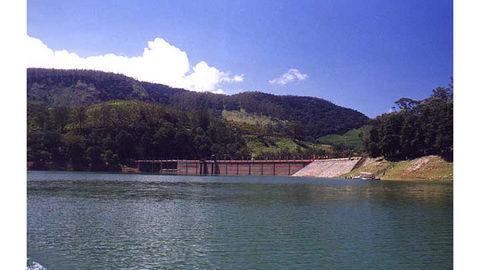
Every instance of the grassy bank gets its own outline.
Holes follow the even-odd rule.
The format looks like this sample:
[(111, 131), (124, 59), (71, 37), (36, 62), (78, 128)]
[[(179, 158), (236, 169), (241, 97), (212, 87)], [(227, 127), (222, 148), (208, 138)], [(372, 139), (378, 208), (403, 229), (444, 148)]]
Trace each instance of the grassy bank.
[(342, 176), (345, 177), (353, 177), (358, 175), (362, 172), (372, 173), (382, 180), (453, 180), (453, 163), (444, 160), (438, 156), (427, 156), (416, 159), (394, 162), (385, 160), (380, 158), (378, 159), (369, 159), (360, 167)]

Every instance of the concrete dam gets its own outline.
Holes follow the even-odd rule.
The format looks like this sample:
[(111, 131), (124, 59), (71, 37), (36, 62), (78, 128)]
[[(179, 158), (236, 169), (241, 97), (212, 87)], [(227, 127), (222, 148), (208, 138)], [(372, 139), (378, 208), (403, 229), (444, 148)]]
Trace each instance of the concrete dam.
[(280, 175), (287, 176), (314, 177), (338, 177), (360, 166), (363, 161), (362, 158), (358, 157), (354, 158), (325, 159), (309, 160), (139, 160), (135, 161), (139, 172), (145, 172), (162, 174), (185, 175), (234, 175), (243, 176), (247, 175), (268, 176)]
[(364, 158), (357, 157), (353, 158), (326, 159), (318, 160), (314, 160), (308, 165), (297, 172), (293, 174), (293, 176), (304, 177), (310, 177), (331, 178), (338, 177), (344, 174), (348, 173), (354, 169), (361, 166), (365, 160)]
[(292, 175), (311, 163), (314, 160), (136, 160), (137, 168), (140, 172), (146, 172), (163, 174), (186, 175), (237, 175), (241, 176), (250, 175)]

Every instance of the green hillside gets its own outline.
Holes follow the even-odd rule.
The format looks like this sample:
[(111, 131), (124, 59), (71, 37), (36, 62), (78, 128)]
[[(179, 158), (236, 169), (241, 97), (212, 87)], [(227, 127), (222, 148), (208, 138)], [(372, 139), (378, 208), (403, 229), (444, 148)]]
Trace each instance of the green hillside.
[(304, 135), (301, 126), (295, 123), (270, 117), (263, 115), (257, 115), (248, 113), (244, 110), (236, 111), (228, 111), (224, 110), (222, 113), (223, 118), (230, 124), (235, 127), (243, 135), (252, 158), (259, 159), (263, 158), (270, 159), (310, 158), (314, 155), (319, 156), (335, 156), (343, 153), (335, 152), (331, 146), (325, 144), (313, 143), (302, 140)]
[(365, 136), (368, 136), (371, 126), (366, 125), (360, 128), (350, 130), (342, 135), (337, 134), (333, 134), (320, 137), (316, 141), (321, 144), (336, 145), (343, 145), (347, 147), (356, 151), (362, 151), (364, 147), (362, 138)]
[(245, 92), (233, 95), (194, 92), (153, 83), (143, 82), (118, 74), (87, 70), (66, 70), (29, 68), (27, 72), (27, 98), (29, 102), (39, 102), (49, 107), (90, 105), (113, 100), (136, 100), (173, 107), (186, 111), (193, 111), (202, 109), (211, 111), (214, 116), (221, 116), (223, 111), (238, 111), (243, 110), (252, 114), (272, 117), (301, 125), (306, 139), (313, 141), (317, 138), (324, 135), (345, 132), (353, 128), (359, 128), (368, 121), (368, 117), (357, 111), (339, 106), (321, 98), (296, 96), (280, 96), (259, 92)]
[(249, 114), (243, 109), (242, 109), (238, 111), (231, 111), (223, 110), (222, 112), (222, 116), (228, 121), (247, 124), (247, 125), (260, 126), (264, 127), (270, 125), (277, 125), (280, 123), (285, 123), (289, 121), (284, 121), (270, 117), (262, 115)]
[(334, 153), (332, 146), (311, 143), (307, 143), (286, 137), (270, 137), (272, 136), (261, 137), (250, 135), (244, 135), (248, 151), (251, 153), (251, 157), (255, 159), (310, 159), (313, 155), (320, 157), (328, 156), (333, 157), (339, 153)]

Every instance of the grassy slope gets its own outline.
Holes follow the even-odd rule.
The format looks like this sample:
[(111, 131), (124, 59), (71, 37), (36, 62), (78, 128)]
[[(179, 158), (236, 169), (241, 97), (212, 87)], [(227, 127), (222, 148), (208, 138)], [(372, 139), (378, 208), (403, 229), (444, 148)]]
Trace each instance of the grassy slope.
[(266, 137), (260, 138), (256, 136), (252, 135), (245, 135), (245, 140), (246, 138), (248, 148), (251, 152), (253, 157), (255, 158), (259, 156), (264, 153), (279, 153), (285, 151), (291, 152), (296, 150), (298, 146), (293, 140), (288, 138), (270, 137)]
[(341, 135), (337, 134), (333, 134), (320, 137), (317, 140), (318, 143), (332, 145), (345, 145), (350, 148), (357, 150), (361, 150), (363, 148), (363, 144), (360, 134), (368, 134), (370, 127), (368, 126), (364, 126), (357, 129), (353, 129)]
[(224, 110), (221, 115), (228, 121), (235, 124), (238, 127), (246, 131), (244, 137), (247, 143), (247, 146), (254, 158), (258, 157), (265, 153), (273, 153), (298, 152), (298, 150), (305, 150), (308, 148), (321, 149), (327, 152), (331, 151), (331, 146), (322, 144), (304, 142), (295, 140), (289, 137), (272, 135), (270, 136), (259, 136), (255, 134), (247, 134), (250, 133), (269, 133), (264, 131), (276, 126), (288, 124), (288, 121), (276, 119), (267, 116), (250, 114), (243, 110), (237, 111), (228, 111)]
[(243, 109), (239, 111), (230, 111), (224, 110), (222, 111), (222, 115), (226, 120), (231, 121), (237, 123), (241, 123), (249, 125), (258, 125), (263, 127), (267, 125), (274, 125), (281, 122), (288, 122), (286, 121), (274, 119), (270, 117), (261, 115), (256, 115), (245, 112)]
[(276, 153), (295, 152), (298, 150), (306, 150), (307, 148), (322, 149), (328, 153), (332, 151), (331, 146), (327, 145), (316, 144), (300, 142), (294, 140), (290, 138), (269, 136), (267, 137), (260, 137), (253, 135), (245, 135), (244, 137), (246, 140), (248, 148), (252, 154), (254, 158), (258, 157), (266, 153)]
[(387, 161), (382, 159), (378, 159), (373, 162), (360, 167), (342, 176), (351, 177), (358, 175), (362, 172), (369, 172), (374, 174), (382, 180), (453, 180), (453, 163), (448, 162), (437, 156), (427, 156), (412, 160), (393, 162)]

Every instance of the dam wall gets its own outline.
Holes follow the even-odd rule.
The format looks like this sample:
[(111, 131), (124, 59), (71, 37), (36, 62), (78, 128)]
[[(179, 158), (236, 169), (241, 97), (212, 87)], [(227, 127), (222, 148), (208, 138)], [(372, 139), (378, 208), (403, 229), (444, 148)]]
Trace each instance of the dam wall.
[(358, 166), (356, 164), (360, 164), (366, 161), (362, 158), (358, 157), (352, 158), (346, 158), (332, 159), (316, 160), (312, 162), (297, 172), (293, 174), (293, 176), (306, 177), (314, 177), (333, 178), (338, 177), (344, 174), (348, 173)]
[(312, 160), (136, 160), (138, 171), (144, 172), (164, 174), (187, 175), (234, 175), (243, 176), (248, 175), (267, 176), (280, 175), (287, 176), (292, 175), (300, 170), (312, 162)]
[(274, 175), (285, 176), (318, 177), (333, 178), (343, 175), (362, 165), (366, 162), (366, 158), (355, 157), (351, 158), (326, 159), (314, 160), (136, 160), (138, 171), (145, 172), (163, 174), (186, 175), (236, 175), (240, 176), (253, 175), (276, 176)]

